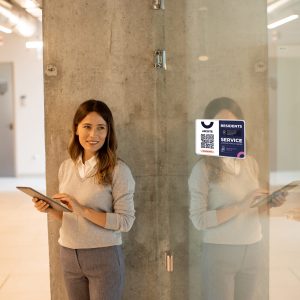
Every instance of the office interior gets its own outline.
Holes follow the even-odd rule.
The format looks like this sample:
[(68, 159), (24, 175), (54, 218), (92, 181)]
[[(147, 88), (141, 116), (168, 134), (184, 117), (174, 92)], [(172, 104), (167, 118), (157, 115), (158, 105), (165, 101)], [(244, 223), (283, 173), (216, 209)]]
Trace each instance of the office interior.
[[(89, 98), (103, 99), (108, 103), (115, 115), (120, 155), (132, 169), (137, 185), (135, 200), (137, 219), (132, 230), (124, 235), (124, 247), (127, 271), (124, 299), (186, 299), (192, 300), (201, 299), (201, 279), (199, 274), (201, 251), (201, 233), (194, 228), (188, 216), (189, 200), (187, 181), (193, 166), (199, 158), (195, 153), (195, 119), (200, 119), (207, 103), (214, 98), (226, 95), (236, 100), (245, 111), (247, 147), (256, 158), (261, 170), (261, 180), (273, 191), (295, 180), (300, 180), (299, 136), (300, 88), (300, 0), (225, 1), (193, 0), (161, 0), (133, 1), (89, 0), (85, 1), (33, 0), (0, 0), (0, 138), (0, 212), (1, 216), (0, 243), (0, 299), (20, 300), (49, 299), (67, 299), (62, 280), (58, 258), (58, 231), (60, 224), (35, 211), (29, 198), (15, 189), (19, 185), (31, 186), (50, 195), (56, 193), (58, 166), (66, 156), (72, 115), (78, 104)], [(299, 236), (300, 224), (289, 212), (300, 207), (300, 188), (290, 192), (285, 203), (262, 218), (267, 270), (261, 283), (266, 287), (258, 300), (300, 299), (300, 240)], [(173, 267), (169, 268), (171, 254)]]

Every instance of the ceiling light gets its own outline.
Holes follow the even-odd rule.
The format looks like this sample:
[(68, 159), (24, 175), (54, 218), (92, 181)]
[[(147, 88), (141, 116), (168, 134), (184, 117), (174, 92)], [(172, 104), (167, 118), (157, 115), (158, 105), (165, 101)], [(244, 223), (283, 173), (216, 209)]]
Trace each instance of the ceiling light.
[(267, 26), (269, 28), (267, 29), (272, 29), (280, 26), (291, 21), (295, 20), (299, 18), (299, 15), (291, 15), (288, 17), (284, 18), (272, 23)]
[[(1, 5), (0, 6), (0, 15), (4, 16), (7, 20), (7, 23), (9, 23), (9, 27), (13, 29), (14, 32), (17, 32), (26, 37), (33, 36), (37, 29), (37, 20), (23, 9), (18, 7), (19, 6), (12, 6), (11, 8), (7, 8)], [(0, 4), (2, 3), (1, 1)]]
[(42, 19), (42, 10), (40, 8), (36, 7), (34, 8), (26, 8), (26, 11), (32, 15), (37, 18), (41, 21)]
[(18, 22), (19, 18), (8, 9), (4, 8), (5, 7), (0, 6), (0, 14), (7, 18), (9, 21), (16, 24)]
[(281, 0), (277, 1), (267, 6), (267, 12), (270, 13), (271, 13), (282, 6), (291, 1), (289, 0)]
[(12, 30), (11, 29), (4, 26), (0, 25), (0, 31), (5, 33), (9, 33), (7, 34), (12, 33)]
[(25, 19), (20, 19), (18, 23), (16, 24), (15, 28), (22, 36), (27, 37), (33, 36), (36, 30), (35, 24), (33, 24), (28, 22), (27, 23)]
[(29, 0), (24, 0), (26, 1), (22, 1), (22, 7), (27, 8), (33, 8), (37, 7), (37, 3), (35, 1)]

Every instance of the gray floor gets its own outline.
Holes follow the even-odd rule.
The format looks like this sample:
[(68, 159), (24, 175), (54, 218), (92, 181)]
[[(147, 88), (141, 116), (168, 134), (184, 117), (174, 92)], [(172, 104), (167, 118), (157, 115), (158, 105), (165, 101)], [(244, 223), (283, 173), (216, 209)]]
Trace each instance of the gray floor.
[[(45, 191), (45, 182), (43, 178), (0, 178), (0, 246), (0, 299), (7, 300), (50, 300), (47, 226), (46, 215), (37, 212), (33, 207), (30, 198), (15, 189), (15, 185), (29, 185), (41, 191)], [(288, 220), (284, 214), (293, 207), (300, 207), (299, 194), (296, 193), (290, 196), (286, 204), (279, 209), (273, 210), (270, 220), (270, 300), (300, 300), (300, 222)]]

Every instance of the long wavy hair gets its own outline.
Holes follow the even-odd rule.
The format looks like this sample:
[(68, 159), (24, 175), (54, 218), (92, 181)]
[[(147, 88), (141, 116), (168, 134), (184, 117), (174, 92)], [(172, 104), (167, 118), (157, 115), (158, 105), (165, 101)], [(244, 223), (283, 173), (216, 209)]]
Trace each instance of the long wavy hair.
[(112, 183), (112, 174), (115, 166), (117, 162), (117, 157), (116, 153), (117, 147), (117, 142), (112, 113), (108, 106), (102, 101), (98, 100), (91, 99), (82, 103), (78, 108), (74, 116), (73, 121), (72, 130), (72, 134), (68, 149), (69, 154), (72, 160), (76, 163), (80, 155), (83, 155), (84, 149), (80, 144), (78, 135), (76, 135), (78, 125), (89, 113), (94, 112), (98, 113), (107, 123), (107, 135), (105, 141), (103, 145), (97, 152), (97, 169), (96, 178), (98, 183), (106, 185)]
[[(240, 107), (233, 99), (226, 97), (221, 97), (212, 100), (207, 106), (204, 112), (204, 119), (214, 119), (219, 112), (223, 110), (228, 110), (237, 117), (237, 119), (243, 120), (244, 118), (242, 111)], [(215, 182), (219, 181), (222, 177), (224, 168), (224, 164), (219, 157), (215, 157), (205, 156), (205, 162), (208, 170), (209, 178), (211, 181)]]

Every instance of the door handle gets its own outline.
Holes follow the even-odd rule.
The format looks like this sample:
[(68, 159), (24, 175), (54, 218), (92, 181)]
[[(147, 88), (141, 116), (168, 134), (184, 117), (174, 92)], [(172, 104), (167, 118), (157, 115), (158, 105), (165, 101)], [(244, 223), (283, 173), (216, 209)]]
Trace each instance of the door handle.
[(165, 254), (165, 265), (167, 272), (173, 272), (174, 269), (173, 264), (173, 253), (170, 251), (166, 251)]
[(10, 123), (9, 125), (9, 129), (12, 130), (14, 129), (14, 127), (13, 123)]

